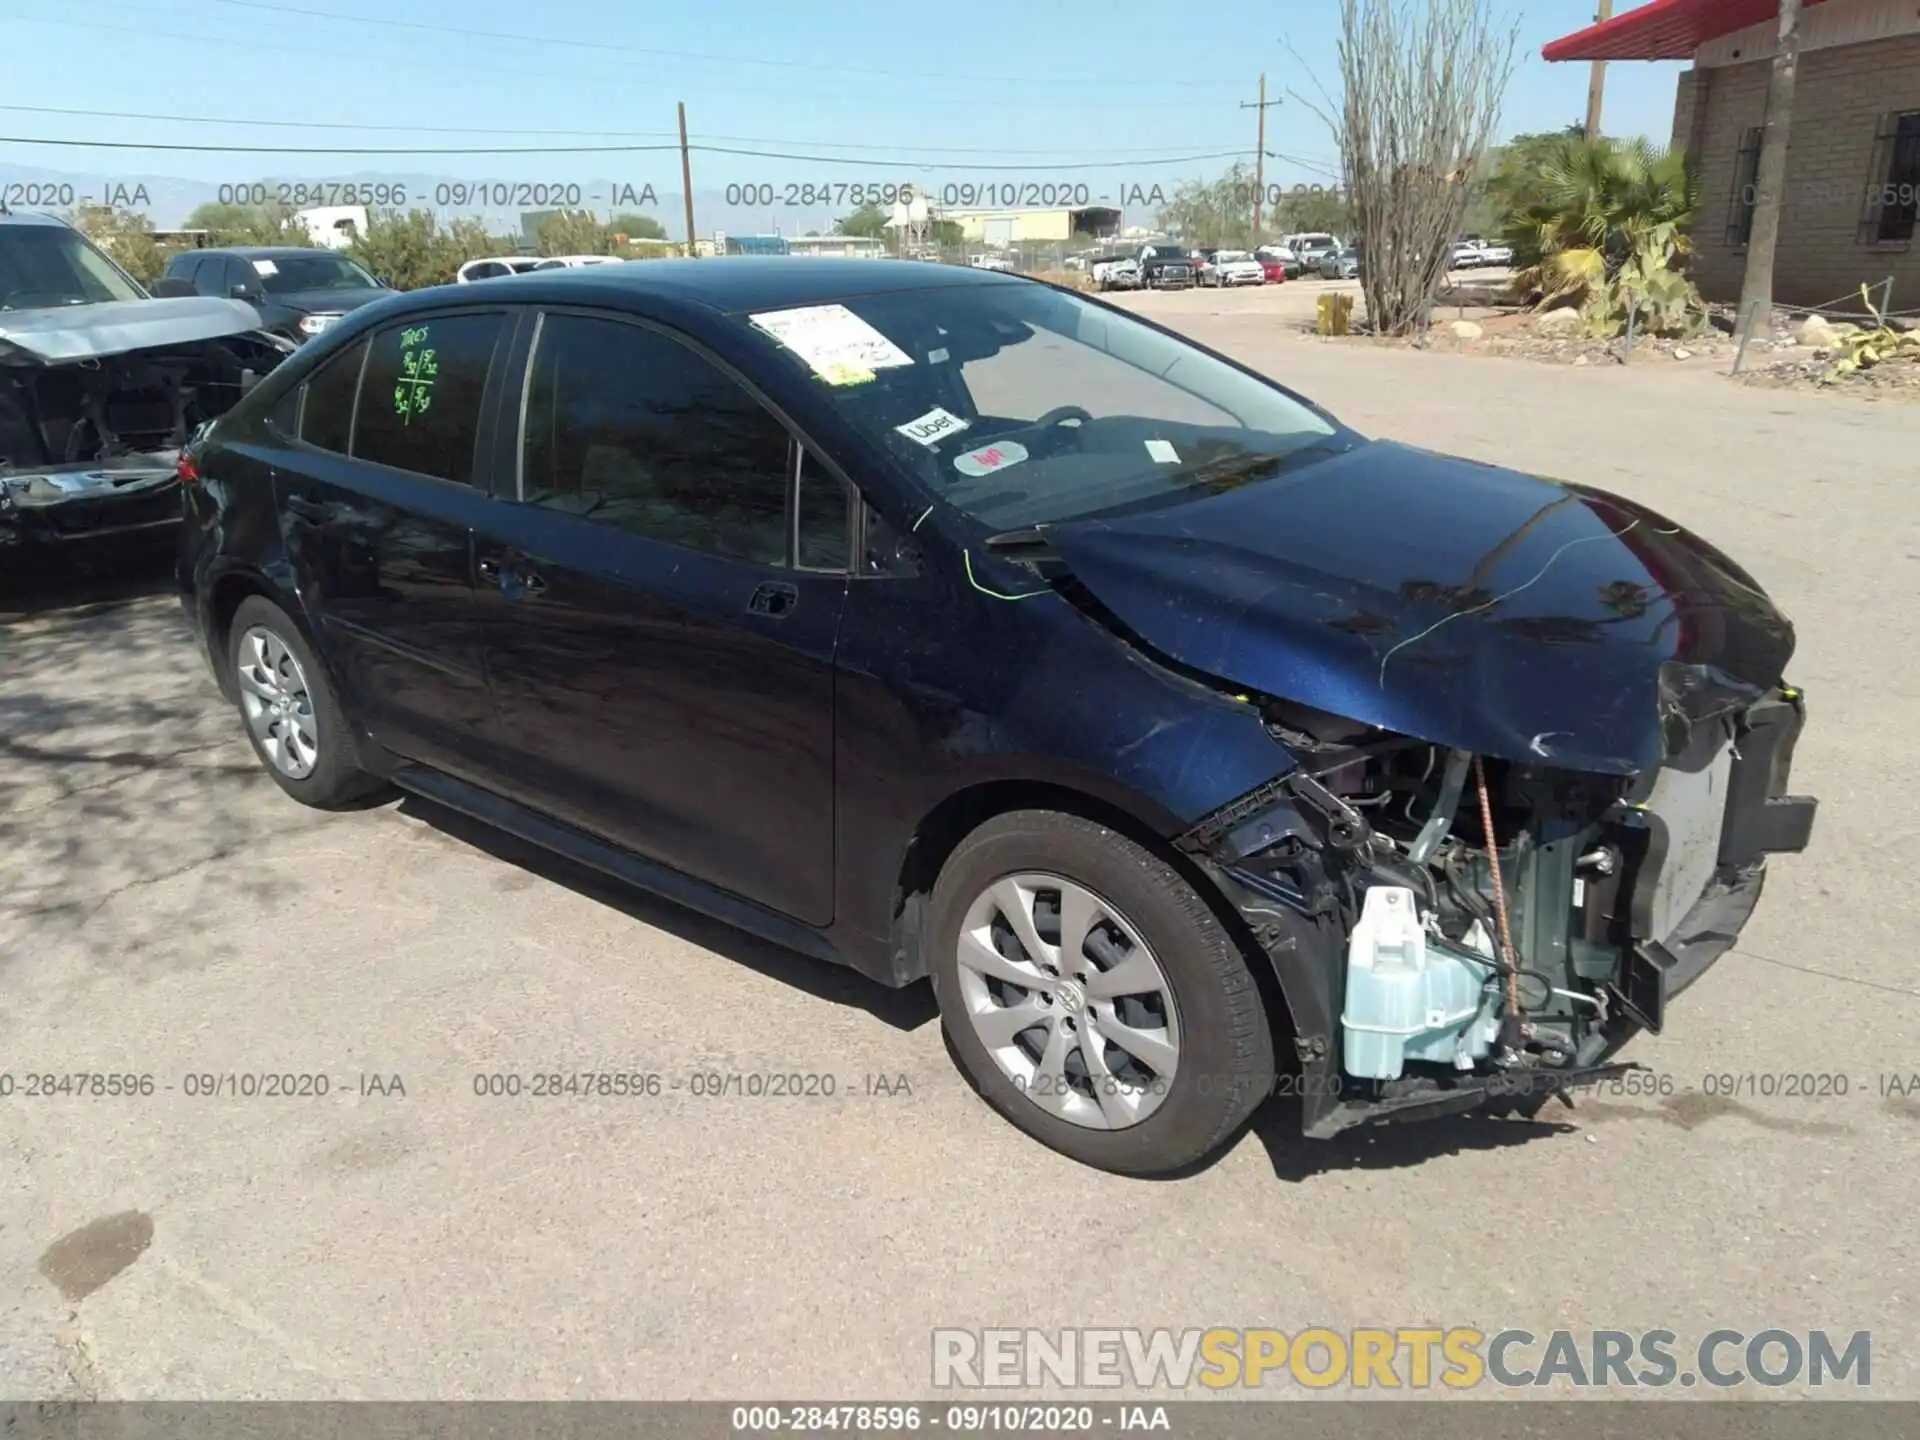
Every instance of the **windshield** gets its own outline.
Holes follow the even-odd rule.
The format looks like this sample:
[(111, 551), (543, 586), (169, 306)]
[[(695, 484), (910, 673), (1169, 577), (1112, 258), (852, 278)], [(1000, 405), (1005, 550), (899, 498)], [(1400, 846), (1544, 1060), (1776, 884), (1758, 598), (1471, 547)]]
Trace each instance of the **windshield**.
[(33, 224), (0, 224), (0, 310), (21, 310), (142, 299), (144, 293), (77, 232), (64, 226)]
[(912, 476), (924, 493), (996, 532), (1077, 518), (1122, 507), (1147, 506), (1254, 481), (1355, 444), (1340, 428), (1285, 392), (1165, 334), (1065, 291), (1038, 286), (998, 287), (956, 286), (853, 298), (843, 303), (774, 311), (749, 317), (791, 363), (812, 374), (841, 417)]
[(1177, 245), (1166, 244), (1164, 245), (1155, 245), (1148, 247), (1150, 254), (1156, 257), (1179, 259), (1186, 258), (1185, 252)]
[(317, 251), (314, 255), (280, 256), (251, 262), (267, 292), (277, 294), (318, 291), (354, 291), (380, 288), (377, 281), (365, 270), (342, 256)]
[(1240, 262), (1250, 260), (1250, 255), (1245, 251), (1222, 251), (1217, 253), (1215, 257), (1218, 262)]

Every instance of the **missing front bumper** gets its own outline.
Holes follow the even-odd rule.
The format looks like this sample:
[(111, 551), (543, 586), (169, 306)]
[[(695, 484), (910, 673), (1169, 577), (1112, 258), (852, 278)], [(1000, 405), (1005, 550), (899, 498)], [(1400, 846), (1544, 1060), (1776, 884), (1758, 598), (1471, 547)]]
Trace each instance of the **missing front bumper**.
[[(1286, 1083), (1301, 1099), (1301, 1126), (1308, 1137), (1325, 1138), (1357, 1125), (1485, 1110), (1531, 1112), (1549, 1097), (1620, 1073), (1604, 1063), (1641, 1030), (1660, 1031), (1670, 1003), (1735, 945), (1764, 888), (1768, 855), (1802, 851), (1810, 840), (1816, 801), (1786, 793), (1793, 750), (1806, 716), (1799, 692), (1786, 688), (1750, 704), (1736, 718), (1701, 724), (1676, 764), (1712, 778), (1680, 807), (1620, 805), (1600, 828), (1620, 863), (1605, 882), (1575, 881), (1571, 868), (1543, 891), (1536, 940), (1569, 967), (1565, 986), (1589, 994), (1559, 1056), (1514, 1065), (1512, 1056), (1466, 1074), (1435, 1073), (1436, 1067), (1379, 1081), (1347, 1074), (1341, 1022), (1352, 914), (1344, 890), (1371, 851), (1361, 836), (1339, 833), (1340, 805), (1323, 813), (1291, 773), (1205, 818), (1183, 840), (1208, 869), (1269, 960), (1292, 1022), (1299, 1073)], [(1282, 868), (1262, 863), (1278, 846), (1297, 858)], [(1724, 796), (1718, 815), (1699, 809), (1704, 796)], [(1570, 843), (1566, 867), (1590, 842)], [(1564, 913), (1571, 886), (1571, 912), (1564, 926), (1550, 917)], [(1658, 778), (1650, 773), (1638, 794), (1652, 794)]]

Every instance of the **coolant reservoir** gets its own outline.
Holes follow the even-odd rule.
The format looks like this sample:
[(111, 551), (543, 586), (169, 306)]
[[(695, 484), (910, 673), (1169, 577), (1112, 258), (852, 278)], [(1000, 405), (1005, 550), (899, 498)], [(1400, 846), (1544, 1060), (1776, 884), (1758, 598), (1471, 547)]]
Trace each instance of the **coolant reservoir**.
[(1489, 989), (1490, 968), (1452, 950), (1430, 946), (1411, 888), (1375, 885), (1367, 890), (1360, 917), (1349, 940), (1347, 981), (1342, 1026), (1345, 1071), (1358, 1078), (1389, 1079), (1400, 1077), (1408, 1060), (1436, 1061), (1466, 1068), (1488, 1051), (1493, 1030)]

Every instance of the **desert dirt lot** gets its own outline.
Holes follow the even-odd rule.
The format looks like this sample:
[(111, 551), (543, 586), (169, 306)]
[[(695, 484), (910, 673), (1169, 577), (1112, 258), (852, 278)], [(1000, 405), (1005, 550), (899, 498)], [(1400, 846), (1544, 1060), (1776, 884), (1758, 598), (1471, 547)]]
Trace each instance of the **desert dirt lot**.
[[(1914, 589), (1920, 436), (1903, 411), (1825, 397), (1747, 391), (1711, 374), (1553, 367), (1327, 344), (1288, 333), (1268, 308), (1307, 285), (1254, 294), (1147, 295), (1126, 302), (1257, 364), (1374, 433), (1625, 491), (1712, 537), (1745, 563), (1797, 621), (1810, 716), (1795, 783), (1824, 801), (1811, 854), (1779, 862), (1744, 944), (1686, 995), (1666, 1034), (1628, 1052), (1672, 1080), (1673, 1094), (1555, 1106), (1537, 1123), (1452, 1120), (1303, 1143), (1279, 1101), (1220, 1162), (1186, 1179), (1148, 1184), (1086, 1171), (1023, 1138), (973, 1097), (948, 1061), (925, 987), (894, 994), (591, 879), (413, 800), (331, 817), (303, 811), (260, 774), (164, 596), (16, 620), (0, 631), (0, 1071), (136, 1072), (175, 1088), (144, 1098), (0, 1099), (0, 1395), (134, 1397), (861, 1398), (930, 1394), (934, 1326), (1417, 1326), (1670, 1328), (1688, 1345), (1714, 1329), (1873, 1331), (1872, 1394), (1920, 1397), (1919, 1100), (1881, 1094), (1879, 1077), (1920, 1072), (1920, 980), (1911, 959), (1917, 906), (1881, 865), (1920, 830), (1920, 710)], [(475, 1096), (476, 1074), (610, 1068), (684, 1076), (711, 1070), (831, 1073), (834, 1098), (499, 1099)], [(327, 1099), (189, 1099), (184, 1076), (263, 1071), (329, 1075)], [(1703, 1077), (1840, 1074), (1849, 1094), (1813, 1100), (1703, 1094)], [(405, 1094), (360, 1094), (361, 1074), (399, 1078)]]

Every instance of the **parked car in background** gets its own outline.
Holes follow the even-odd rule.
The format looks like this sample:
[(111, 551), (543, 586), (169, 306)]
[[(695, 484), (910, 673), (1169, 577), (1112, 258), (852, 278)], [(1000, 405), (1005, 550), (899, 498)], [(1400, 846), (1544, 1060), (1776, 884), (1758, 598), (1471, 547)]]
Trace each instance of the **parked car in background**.
[[(1281, 283), (1293, 277), (1289, 272), (1289, 263), (1275, 255), (1256, 252), (1257, 263), (1261, 266), (1264, 279), (1268, 283)], [(1293, 273), (1298, 274), (1297, 267)]]
[(1338, 238), (1327, 232), (1306, 232), (1285, 237), (1283, 244), (1308, 269), (1316, 268), (1324, 256), (1341, 248)]
[(1098, 290), (1137, 289), (1141, 284), (1141, 270), (1137, 255), (1131, 251), (1112, 251), (1099, 256), (1090, 265), (1090, 275)]
[(1491, 267), (1496, 266), (1510, 266), (1513, 260), (1513, 251), (1511, 247), (1503, 243), (1495, 241), (1481, 244), (1479, 248), (1482, 265)]
[(1270, 260), (1278, 261), (1283, 268), (1285, 278), (1290, 279), (1298, 278), (1306, 272), (1306, 265), (1286, 244), (1265, 244), (1256, 248), (1254, 252), (1255, 257), (1264, 263)]
[(1317, 273), (1324, 279), (1355, 279), (1360, 276), (1362, 268), (1362, 255), (1361, 242), (1355, 240), (1351, 245), (1338, 248), (1322, 255), (1317, 266)]
[(969, 263), (972, 268), (1007, 273), (1013, 273), (1015, 269), (1013, 262), (1005, 256), (991, 253), (982, 253), (970, 257)]
[(223, 296), (154, 298), (76, 228), (53, 216), (0, 210), (0, 582), (62, 578), (83, 564), (111, 565), (132, 550), (164, 551), (175, 543), (181, 515), (177, 467), (180, 449), (197, 430), (216, 420), (297, 347), (292, 340), (262, 330), (260, 313), (247, 302)]
[(1468, 240), (1455, 242), (1450, 249), (1449, 270), (1477, 268), (1485, 262), (1479, 242)]
[(1219, 247), (1198, 247), (1189, 252), (1189, 257), (1194, 265), (1196, 277), (1203, 277), (1207, 266), (1219, 252)]
[(265, 327), (299, 343), (318, 335), (348, 312), (397, 293), (345, 255), (319, 247), (233, 247), (184, 251), (170, 258), (157, 293), (168, 296), (189, 294), (246, 301), (259, 311)]
[(1203, 283), (1220, 288), (1264, 284), (1266, 277), (1264, 267), (1249, 252), (1237, 250), (1218, 250), (1203, 269), (1201, 276)]
[(478, 258), (464, 263), (456, 273), (455, 283), (472, 283), (480, 280), (541, 271), (584, 268), (625, 263), (624, 257), (604, 255), (534, 256), (516, 255), (512, 256)]
[(529, 272), (542, 262), (542, 256), (505, 256), (501, 257), (483, 257), (470, 260), (461, 265), (455, 275), (455, 283), (473, 283), (483, 279), (502, 278), (509, 275)]
[(1184, 248), (1176, 242), (1159, 241), (1144, 243), (1137, 253), (1141, 284), (1144, 288), (1159, 289), (1192, 288), (1197, 282), (1196, 267)]
[[(1795, 635), (1757, 580), (1719, 550), (1631, 499), (1361, 435), (1278, 383), (1162, 328), (1070, 290), (964, 267), (746, 257), (531, 275), (480, 294), (437, 287), (358, 313), (294, 355), (188, 451), (181, 599), (202, 651), (266, 775), (292, 800), (322, 809), (356, 805), (388, 783), (791, 948), (900, 988), (928, 978), (952, 1055), (982, 1098), (1030, 1136), (1084, 1163), (1134, 1175), (1175, 1172), (1213, 1155), (1283, 1082), (1307, 1136), (1485, 1109), (1525, 1112), (1625, 1073), (1611, 1058), (1637, 1033), (1671, 1024), (1680, 993), (1740, 939), (1774, 856), (1807, 846), (1817, 802), (1785, 790), (1807, 705), (1785, 678)], [(609, 1003), (586, 966), (557, 978), (584, 1009)], [(1660, 1058), (1677, 1069), (1689, 1038), (1673, 1027)]]

